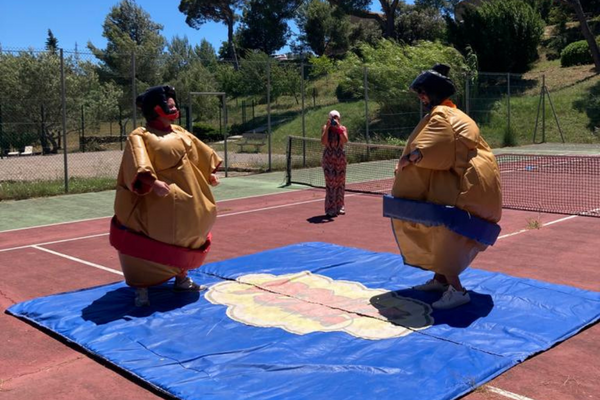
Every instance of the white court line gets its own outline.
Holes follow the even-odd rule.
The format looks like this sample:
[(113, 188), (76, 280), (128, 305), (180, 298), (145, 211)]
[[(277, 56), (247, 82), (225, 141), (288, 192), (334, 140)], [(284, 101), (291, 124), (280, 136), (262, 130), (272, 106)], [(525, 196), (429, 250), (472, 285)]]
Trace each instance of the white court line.
[(122, 277), (123, 273), (120, 271), (112, 269), (96, 264), (74, 257), (70, 256), (37, 246), (38, 245), (32, 245), (31, 247), (35, 248), (42, 251), (61, 257), (77, 262), (93, 267), (99, 269), (116, 274), (121, 275)]
[[(40, 225), (29, 227), (18, 228), (0, 231), (0, 233), (11, 232), (32, 229), (47, 227), (57, 226), (67, 224), (85, 222), (93, 221), (95, 220), (112, 218), (113, 214), (108, 216), (91, 218), (87, 219), (83, 219), (64, 222), (55, 223)], [(283, 192), (267, 194), (242, 197), (217, 201), (217, 206), (221, 203), (238, 200), (242, 200), (246, 199), (262, 197), (273, 196), (282, 194), (286, 194), (313, 189), (309, 187), (305, 189), (294, 189), (289, 192)]]
[(99, 234), (67, 239), (60, 240), (41, 243), (39, 243), (32, 245), (27, 245), (21, 246), (5, 249), (0, 249), (0, 253), (2, 252), (14, 250), (24, 249), (26, 248), (40, 246), (53, 244), (66, 242), (91, 238), (105, 236), (109, 234), (107, 233), (101, 233), (103, 234)]
[[(300, 202), (286, 204), (277, 206), (265, 207), (261, 208), (231, 213), (221, 214), (217, 215), (217, 218), (221, 218), (231, 216), (264, 211), (275, 209), (288, 207), (310, 203), (317, 202), (321, 202), (325, 199), (321, 198), (322, 199), (317, 199)], [(31, 247), (47, 245), (66, 242), (85, 239), (104, 236), (108, 235), (110, 233), (104, 233), (100, 234), (92, 235), (87, 236), (40, 243), (15, 247), (4, 249), (0, 249), (0, 252), (4, 252), (9, 251), (22, 249)], [(351, 194), (344, 197), (350, 197), (361, 196), (361, 194)]]
[(498, 388), (490, 386), (486, 386), (486, 389), (491, 392), (495, 393), (513, 400), (532, 400), (534, 399), (524, 396), (520, 395)]
[(112, 216), (108, 217), (98, 217), (86, 219), (78, 220), (63, 222), (34, 226), (30, 227), (18, 228), (0, 231), (0, 233), (20, 231), (23, 230), (34, 229), (46, 227), (57, 226), (74, 223), (85, 222), (108, 218), (111, 218)]

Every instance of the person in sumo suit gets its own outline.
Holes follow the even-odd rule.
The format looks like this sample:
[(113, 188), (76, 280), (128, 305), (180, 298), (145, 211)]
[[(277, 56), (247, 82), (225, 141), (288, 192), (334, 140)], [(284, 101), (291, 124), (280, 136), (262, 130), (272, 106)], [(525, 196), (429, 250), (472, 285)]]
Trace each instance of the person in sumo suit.
[(152, 87), (137, 97), (136, 101), (146, 120), (145, 126), (137, 128), (128, 135), (118, 175), (114, 208), (115, 214), (111, 222), (110, 244), (117, 249), (126, 284), (136, 288), (135, 305), (140, 306), (149, 305), (148, 287), (164, 283), (174, 277), (174, 291), (201, 291), (207, 288), (194, 282), (188, 275), (188, 270), (201, 266), (211, 246), (211, 229), (217, 217), (216, 203), (210, 188), (219, 184), (216, 171), (222, 161), (215, 151), (181, 127), (173, 123), (179, 116), (176, 93), (173, 87), (167, 86)]
[[(442, 213), (462, 213), (467, 223), (457, 227), (457, 218), (452, 217), (442, 221), (431, 221), (431, 217), (392, 218), (392, 227), (405, 263), (434, 272), (434, 276), (426, 282), (412, 288), (417, 290), (442, 292), (442, 297), (431, 305), (435, 309), (451, 309), (470, 302), (469, 292), (462, 285), (459, 276), (470, 264), (478, 254), (497, 238), (500, 229), (497, 223), (501, 218), (502, 200), (499, 168), (490, 148), (481, 135), (478, 126), (470, 117), (458, 109), (449, 98), (455, 93), (455, 87), (448, 74), (451, 67), (437, 63), (432, 69), (421, 73), (410, 85), (428, 111), (409, 137), (402, 156), (398, 162), (392, 192), (394, 198), (443, 206)], [(486, 230), (493, 232), (491, 240), (477, 240)], [(471, 225), (474, 221), (478, 222), (477, 226)]]

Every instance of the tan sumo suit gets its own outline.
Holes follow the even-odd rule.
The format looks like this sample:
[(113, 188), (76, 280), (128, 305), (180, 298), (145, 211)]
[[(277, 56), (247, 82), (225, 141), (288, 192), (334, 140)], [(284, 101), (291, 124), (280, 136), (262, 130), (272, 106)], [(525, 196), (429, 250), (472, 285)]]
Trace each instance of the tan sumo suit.
[[(149, 128), (138, 128), (129, 135), (120, 168), (115, 203), (115, 215), (111, 229), (111, 244), (117, 248), (127, 284), (136, 287), (145, 287), (162, 283), (186, 270), (200, 267), (210, 244), (209, 233), (216, 219), (216, 204), (209, 186), (210, 175), (214, 172), (222, 161), (215, 151), (181, 127), (172, 124), (173, 132), (167, 133)], [(170, 193), (164, 197), (159, 197), (140, 181), (139, 174), (150, 174), (155, 178), (170, 185)]]
[[(490, 222), (494, 223), (500, 220), (502, 207), (499, 169), (490, 148), (481, 136), (476, 123), (447, 99), (424, 117), (409, 137), (403, 155), (407, 155), (416, 149), (420, 150), (422, 157), (418, 163), (409, 165), (397, 172), (392, 191), (394, 197), (427, 202), (456, 207)], [(467, 268), (479, 252), (485, 250), (487, 246), (479, 242), (453, 232), (443, 225), (431, 226), (392, 218), (392, 224), (399, 248), (407, 264), (420, 267), (444, 275), (458, 275)]]

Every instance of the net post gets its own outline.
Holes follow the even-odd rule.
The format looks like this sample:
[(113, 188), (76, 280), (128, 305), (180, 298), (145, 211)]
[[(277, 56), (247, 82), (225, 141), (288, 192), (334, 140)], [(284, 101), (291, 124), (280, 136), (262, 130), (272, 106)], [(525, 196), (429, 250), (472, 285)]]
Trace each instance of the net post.
[(287, 186), (291, 185), (291, 149), (292, 137), (288, 136), (287, 146), (286, 153), (286, 181), (285, 185)]
[[(301, 107), (302, 125), (302, 137), (304, 138), (306, 137), (305, 120), (305, 85), (304, 87), (305, 82), (304, 61), (304, 56), (302, 56), (301, 63), (301, 95), (302, 103)], [(306, 148), (303, 142), (303, 165), (306, 166)], [(290, 142), (287, 143), (290, 144)]]
[(511, 79), (510, 72), (508, 72), (507, 75), (507, 119), (508, 133), (510, 136), (511, 128), (511, 105), (510, 101), (511, 97)]
[(542, 143), (546, 143), (545, 136), (545, 97), (546, 87), (545, 78), (545, 74), (543, 74), (542, 77), (542, 83), (543, 81), (542, 88)]

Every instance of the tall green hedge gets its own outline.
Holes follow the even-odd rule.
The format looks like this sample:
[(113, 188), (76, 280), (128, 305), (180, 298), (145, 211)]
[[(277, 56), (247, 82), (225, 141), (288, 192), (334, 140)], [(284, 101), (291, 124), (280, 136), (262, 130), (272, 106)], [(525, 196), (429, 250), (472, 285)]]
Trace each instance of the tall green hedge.
[(525, 72), (538, 57), (537, 48), (541, 40), (544, 24), (539, 14), (535, 12), (529, 4), (520, 0), (496, 0), (483, 3), (480, 7), (468, 7), (464, 15), (464, 21), (460, 23), (449, 21), (448, 31), (449, 39), (460, 49), (466, 49), (469, 44), (478, 58), (480, 70), (490, 72)]

